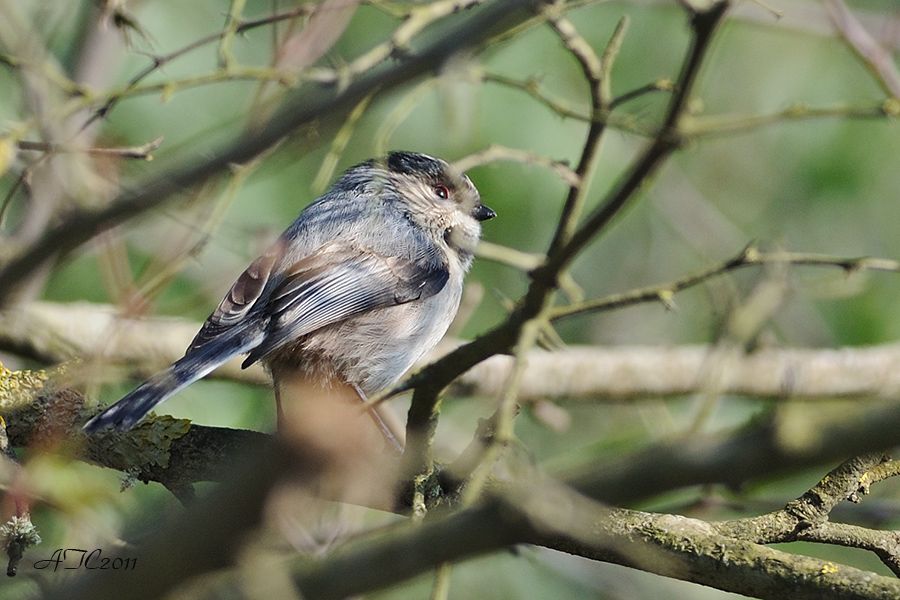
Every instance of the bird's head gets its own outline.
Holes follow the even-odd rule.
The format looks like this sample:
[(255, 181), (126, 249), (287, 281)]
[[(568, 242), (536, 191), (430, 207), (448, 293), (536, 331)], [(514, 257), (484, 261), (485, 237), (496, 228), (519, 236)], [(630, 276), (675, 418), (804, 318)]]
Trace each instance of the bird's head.
[(468, 176), (459, 172), (445, 161), (423, 154), (399, 151), (390, 153), (382, 163), (392, 184), (409, 215), (417, 224), (442, 236), (450, 247), (469, 255), (473, 252), (481, 233), (480, 222), (493, 218), (497, 213), (482, 203), (478, 191)]

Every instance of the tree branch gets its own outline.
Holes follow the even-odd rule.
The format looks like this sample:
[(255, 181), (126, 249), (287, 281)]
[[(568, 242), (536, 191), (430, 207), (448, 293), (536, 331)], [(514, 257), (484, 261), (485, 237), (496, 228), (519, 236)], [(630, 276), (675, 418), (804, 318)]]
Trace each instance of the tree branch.
[(149, 161), (153, 159), (152, 152), (159, 148), (163, 140), (162, 136), (140, 146), (126, 147), (81, 147), (76, 145), (22, 140), (18, 141), (17, 145), (20, 150), (50, 153), (82, 153), (96, 155), (114, 156), (124, 158), (145, 160)]
[[(396, 583), (438, 565), (521, 543), (530, 543), (763, 598), (781, 598), (786, 588), (797, 598), (891, 599), (900, 593), (900, 582), (829, 562), (773, 550), (722, 533), (716, 525), (673, 515), (660, 515), (624, 510), (611, 511), (548, 481), (532, 481), (491, 496), (486, 502), (415, 527), (401, 524), (386, 531), (387, 535), (349, 543), (324, 559), (300, 563), (295, 581), (305, 596), (334, 599)], [(65, 598), (116, 598), (124, 585), (134, 586), (135, 598), (154, 598), (194, 575), (231, 564), (238, 541), (258, 523), (262, 502), (274, 485), (300, 464), (303, 480), (308, 481), (320, 471), (315, 453), (287, 461), (260, 437), (240, 441), (240, 454), (257, 458), (237, 469), (226, 459), (234, 478), (140, 547), (141, 569), (121, 573), (121, 577), (92, 577), (66, 589)], [(660, 471), (647, 469), (639, 454), (623, 457), (628, 469), (593, 463), (595, 473), (569, 479), (575, 489), (598, 492), (596, 497), (634, 500), (659, 491), (675, 480), (655, 477), (660, 472), (685, 474), (684, 460), (719, 464), (717, 477), (733, 479), (752, 471), (767, 477), (797, 464), (793, 459), (812, 455), (770, 456), (754, 469), (746, 469), (747, 461), (734, 458), (750, 454), (753, 461), (763, 457), (753, 449), (767, 447), (761, 435), (749, 436), (738, 434), (730, 452), (711, 439), (688, 442), (655, 451)], [(830, 445), (814, 447), (820, 453), (846, 452), (848, 446), (887, 443), (886, 431), (895, 444), (900, 426), (900, 410), (893, 406), (888, 413), (875, 411), (867, 424), (878, 423), (875, 429), (838, 433), (833, 425), (822, 430)], [(54, 417), (38, 427), (18, 411), (10, 421), (12, 438), (21, 440), (30, 421), (33, 432), (48, 436), (47, 424), (80, 423), (80, 406), (65, 392), (54, 406)], [(619, 487), (627, 471), (654, 486)], [(191, 434), (171, 439), (170, 460), (178, 461), (182, 451), (174, 446)], [(102, 450), (101, 457), (114, 456), (123, 438), (117, 437), (117, 443)], [(173, 431), (172, 420), (148, 423)], [(607, 479), (607, 484), (597, 485), (597, 475)], [(223, 455), (215, 455), (215, 464), (222, 465)], [(386, 559), (392, 568), (377, 568)], [(755, 434), (764, 434), (765, 428), (757, 426)]]
[(77, 458), (133, 475), (142, 482), (158, 482), (176, 492), (200, 481), (221, 481), (242, 455), (254, 453), (270, 439), (268, 435), (251, 431), (195, 425), (166, 416), (151, 418), (129, 432), (107, 432), (89, 436), (82, 435), (81, 426), (88, 418), (83, 395), (72, 390), (48, 391), (40, 393), (23, 409), (4, 412), (10, 444), (16, 447), (27, 447), (45, 440), (73, 440)]
[(753, 265), (787, 265), (829, 267), (841, 269), (848, 273), (866, 270), (900, 273), (900, 261), (888, 259), (864, 257), (854, 258), (836, 257), (818, 254), (783, 252), (760, 252), (755, 246), (751, 245), (745, 248), (737, 255), (721, 263), (710, 266), (694, 274), (685, 276), (668, 283), (654, 285), (579, 303), (557, 307), (551, 310), (550, 319), (555, 320), (592, 312), (609, 310), (649, 301), (658, 301), (671, 308), (673, 298), (676, 293), (695, 286), (715, 277)]
[(830, 522), (828, 518), (835, 507), (846, 500), (859, 501), (858, 492), (865, 482), (867, 492), (871, 473), (890, 461), (881, 453), (871, 453), (848, 460), (830, 472), (811, 489), (800, 497), (788, 503), (785, 508), (761, 516), (716, 523), (715, 528), (722, 535), (764, 544), (783, 542), (806, 541), (860, 548), (874, 552), (895, 575), (900, 576), (900, 533), (892, 531), (878, 531), (853, 525)]
[[(505, 322), (473, 341), (455, 350), (440, 360), (429, 365), (388, 392), (386, 396), (415, 388), (409, 421), (422, 425), (429, 420), (440, 391), (459, 375), (493, 354), (508, 352), (519, 337), (520, 328), (544, 309), (548, 295), (553, 291), (560, 274), (570, 262), (626, 204), (656, 169), (678, 147), (673, 134), (685, 102), (717, 25), (729, 4), (723, 1), (714, 3), (709, 11), (695, 14), (692, 21), (694, 36), (683, 68), (670, 103), (665, 125), (656, 138), (632, 166), (628, 173), (581, 228), (575, 231), (571, 239), (548, 257), (545, 264), (532, 272), (532, 283), (515, 312)], [(587, 168), (589, 161), (580, 161), (579, 167)], [(587, 185), (582, 176), (581, 190)], [(600, 138), (595, 136), (588, 139), (596, 141)]]
[[(554, 486), (544, 482), (513, 487), (483, 504), (418, 527), (395, 529), (390, 536), (351, 544), (323, 561), (303, 564), (297, 579), (300, 589), (316, 597), (330, 597), (387, 586), (438, 564), (520, 543), (532, 543), (763, 598), (776, 598), (790, 581), (796, 597), (881, 598), (898, 593), (900, 582), (831, 563), (762, 548), (743, 537), (733, 524), (711, 524), (683, 517), (593, 508), (588, 512), (573, 509), (572, 502), (587, 502), (552, 493)], [(680, 440), (654, 446), (610, 461), (594, 461), (566, 479), (572, 487), (596, 499), (617, 504), (636, 502), (682, 486), (714, 482), (737, 484), (759, 477), (770, 477), (839, 457), (889, 447), (900, 442), (900, 408), (894, 404), (873, 407), (848, 419), (846, 413), (803, 416), (809, 431), (797, 435), (796, 424), (773, 420), (730, 434)], [(198, 479), (220, 479), (235, 452), (245, 456), (265, 447), (266, 436), (230, 430), (192, 427), (170, 418), (153, 419), (132, 433), (87, 438), (82, 455), (93, 461), (134, 472), (136, 462), (140, 479), (159, 480), (176, 490)], [(281, 476), (277, 469), (258, 479), (258, 467), (240, 471), (257, 482), (248, 488), (242, 479), (203, 502), (200, 520), (192, 511), (190, 542), (183, 534), (186, 523), (181, 519), (145, 548), (153, 564), (162, 559), (162, 548), (171, 556), (205, 556), (203, 561), (183, 561), (176, 578), (162, 577), (149, 590), (229, 563), (235, 536), (255, 521), (258, 501), (238, 502), (239, 512), (220, 510), (221, 501), (235, 507), (234, 489), (252, 490), (255, 498), (263, 497)], [(85, 419), (78, 395), (64, 391), (32, 403), (27, 409), (9, 415), (9, 432), (12, 444), (35, 443), (35, 438), (65, 439)], [(863, 458), (833, 472), (801, 500), (820, 516), (843, 499), (878, 461)], [(870, 531), (830, 527), (809, 534), (809, 540), (851, 543), (877, 551), (886, 547)], [(86, 597), (103, 598), (113, 591), (101, 576), (84, 588)], [(205, 536), (206, 526), (217, 532), (225, 518), (241, 525), (226, 538)], [(408, 557), (390, 569), (375, 569), (373, 556), (392, 557)], [(590, 523), (572, 518), (559, 520), (559, 515), (590, 514)], [(342, 578), (333, 576), (365, 560), (369, 568), (350, 569)], [(209, 539), (215, 540), (215, 549), (207, 548)], [(810, 516), (795, 504), (797, 514)], [(818, 570), (821, 577), (807, 577)]]
[(599, 560), (633, 567), (650, 572), (755, 597), (782, 600), (786, 589), (796, 599), (890, 599), (900, 594), (900, 581), (826, 561), (787, 553), (720, 535), (706, 522), (673, 515), (662, 515), (624, 510), (610, 510), (585, 499), (541, 484), (520, 487), (475, 507), (416, 527), (390, 531), (389, 535), (347, 544), (322, 561), (304, 561), (297, 567), (295, 581), (303, 596), (326, 599), (341, 598), (393, 585), (443, 563), (457, 561), (519, 543), (529, 543)]
[[(107, 116), (121, 99), (147, 77), (164, 66), (189, 53), (208, 44), (219, 40), (226, 35), (226, 29), (197, 40), (165, 55), (152, 57), (152, 63), (140, 71), (130, 79), (121, 93), (111, 95), (102, 106), (95, 111), (82, 127), (86, 128), (98, 119)], [(239, 34), (255, 28), (311, 14), (317, 5), (316, 3), (307, 3), (285, 12), (277, 13), (256, 20), (239, 21), (233, 34)]]
[[(82, 303), (64, 304), (37, 302), (0, 311), (0, 348), (50, 365), (77, 359), (117, 367), (138, 378), (150, 376), (180, 357), (199, 327), (199, 323), (164, 317), (133, 319), (122, 317), (114, 306)], [(552, 352), (533, 350), (527, 354), (528, 369), (524, 372), (519, 395), (522, 403), (540, 400), (620, 401), (688, 395), (703, 390), (705, 369), (714, 349), (708, 345), (667, 347), (647, 346), (625, 346), (609, 347), (571, 346)], [(826, 349), (761, 347), (729, 363), (720, 383), (722, 393), (769, 399), (815, 401), (831, 398), (858, 399), (892, 399), (900, 396), (900, 373), (893, 367), (900, 362), (900, 344), (887, 344), (878, 346)], [(484, 360), (454, 381), (453, 394), (497, 398), (512, 367), (513, 358), (501, 355)], [(270, 385), (270, 377), (260, 366), (242, 370), (238, 358), (218, 368), (209, 376), (259, 385)], [(450, 350), (446, 344), (426, 359), (431, 361)]]
[(825, 4), (832, 21), (846, 42), (873, 74), (881, 86), (888, 95), (896, 99), (900, 99), (900, 73), (890, 53), (880, 46), (853, 15), (846, 5), (842, 0), (827, 0)]
[[(894, 403), (873, 403), (849, 415), (844, 411), (804, 410), (792, 417), (782, 416), (737, 431), (661, 442), (618, 457), (590, 461), (565, 473), (564, 478), (580, 492), (601, 501), (619, 505), (642, 501), (667, 491), (700, 484), (723, 483), (734, 487), (759, 478), (768, 478), (851, 456), (880, 451), (900, 443), (900, 407)], [(139, 479), (177, 486), (197, 481), (218, 480), (233, 453), (257, 447), (268, 437), (258, 433), (193, 425), (168, 417), (157, 417), (131, 433), (88, 437), (79, 456), (110, 468), (139, 473)], [(5, 413), (11, 444), (25, 446), (37, 435), (54, 435), (61, 439), (73, 436), (81, 440), (80, 426), (86, 419), (81, 394), (65, 390), (52, 394), (42, 394), (22, 408)]]

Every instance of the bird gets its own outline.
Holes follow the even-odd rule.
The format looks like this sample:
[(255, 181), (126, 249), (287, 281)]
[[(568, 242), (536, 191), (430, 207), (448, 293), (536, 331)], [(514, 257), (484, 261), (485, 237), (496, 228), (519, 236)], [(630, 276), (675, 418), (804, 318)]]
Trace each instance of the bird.
[(188, 346), (184, 356), (90, 419), (83, 427), (88, 434), (104, 429), (129, 430), (156, 406), (237, 355), (246, 355), (242, 368), (261, 361), (272, 374), (279, 417), (287, 400), (283, 396), (287, 387), (303, 392), (341, 390), (340, 396), (356, 395), (362, 402), (395, 383), (444, 336), (457, 311), (466, 274), (481, 234), (481, 223), (497, 215), (483, 203), (472, 180), (444, 160), (417, 152), (395, 151), (348, 168), (326, 192), (303, 210), (296, 219), (236, 280)]

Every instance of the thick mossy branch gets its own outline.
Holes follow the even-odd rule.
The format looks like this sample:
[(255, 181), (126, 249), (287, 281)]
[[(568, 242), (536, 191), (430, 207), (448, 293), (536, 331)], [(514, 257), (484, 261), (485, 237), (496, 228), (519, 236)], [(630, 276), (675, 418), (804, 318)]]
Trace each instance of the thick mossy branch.
[(34, 371), (28, 370), (10, 371), (0, 361), (0, 415), (18, 408), (26, 407), (30, 404), (33, 397), (44, 389), (49, 376), (47, 372), (43, 370)]
[(2, 413), (6, 420), (10, 443), (16, 447), (55, 446), (61, 441), (74, 456), (102, 466), (128, 473), (145, 482), (158, 482), (173, 490), (179, 490), (201, 481), (219, 481), (228, 474), (231, 465), (242, 455), (254, 452), (270, 439), (268, 435), (251, 431), (193, 425), (186, 421), (166, 416), (152, 417), (130, 432), (123, 433), (108, 431), (90, 436), (83, 435), (81, 427), (87, 418), (83, 395), (72, 390), (62, 390), (57, 392), (38, 394), (25, 407)]
[[(775, 598), (789, 589), (794, 598), (887, 598), (900, 592), (900, 582), (825, 561), (800, 557), (758, 546), (756, 541), (767, 541), (749, 521), (717, 524), (674, 516), (609, 510), (546, 480), (532, 485), (518, 483), (483, 504), (360, 545), (354, 543), (325, 560), (304, 564), (296, 581), (300, 589), (317, 597), (335, 597), (388, 585), (439, 564), (521, 543), (532, 543), (763, 598)], [(900, 442), (900, 407), (890, 405), (869, 410), (855, 421), (836, 414), (811, 424), (824, 438), (807, 437), (787, 444), (777, 422), (760, 423), (730, 436), (686, 440), (655, 446), (606, 463), (593, 461), (579, 474), (570, 476), (568, 484), (598, 499), (620, 503), (633, 502), (686, 485), (721, 481), (736, 484), (758, 477), (768, 477), (858, 451), (888, 447)], [(242, 457), (266, 450), (268, 435), (193, 425), (185, 431), (182, 422), (169, 418), (150, 420), (139, 432), (84, 438), (78, 429), (85, 416), (81, 396), (71, 390), (38, 396), (28, 408), (8, 414), (10, 437), (15, 445), (38, 444), (43, 440), (73, 439), (71, 447), (83, 457), (120, 470), (137, 469), (139, 479), (160, 481), (174, 490), (196, 481), (225, 479)], [(800, 499), (827, 510), (856, 490), (861, 479), (880, 462), (880, 454), (847, 462)], [(824, 522), (815, 536), (793, 538), (866, 547), (889, 562), (894, 548), (870, 530), (833, 527)], [(359, 566), (375, 556), (396, 556), (398, 552), (412, 551), (402, 568), (376, 570)], [(138, 455), (130, 451), (136, 443), (144, 446)], [(197, 574), (208, 568), (200, 564), (191, 567)], [(223, 555), (214, 561), (219, 567), (228, 562)], [(589, 515), (590, 527), (575, 517)], [(431, 496), (441, 490), (428, 488)], [(233, 502), (223, 496), (217, 502)], [(441, 501), (430, 496), (427, 503)]]
[[(646, 500), (664, 492), (698, 484), (721, 483), (736, 487), (750, 481), (776, 476), (850, 456), (873, 452), (900, 444), (900, 405), (880, 402), (849, 416), (845, 411), (811, 411), (804, 413), (807, 430), (801, 431), (779, 419), (760, 421), (738, 431), (659, 443), (607, 460), (592, 459), (580, 467), (559, 475), (584, 495), (613, 504), (622, 505)], [(15, 446), (37, 445), (43, 440), (71, 439), (74, 455), (114, 469), (136, 471), (140, 480), (161, 482), (168, 486), (182, 486), (197, 481), (219, 481), (237, 456), (263, 446), (271, 436), (251, 431), (192, 425), (184, 432), (182, 422), (168, 417), (151, 418), (135, 432), (83, 437), (79, 426), (87, 419), (81, 395), (69, 389), (40, 396), (25, 408), (5, 414), (11, 443)], [(110, 452), (118, 439), (131, 447), (133, 443), (157, 445), (137, 453), (122, 449)], [(831, 496), (838, 499), (850, 496), (857, 488), (843, 484), (840, 492)]]
[(334, 599), (389, 586), (424, 572), (438, 564), (460, 560), (519, 543), (529, 543), (755, 597), (781, 600), (786, 597), (794, 599), (888, 600), (900, 595), (899, 580), (818, 559), (795, 555), (721, 535), (707, 522), (674, 515), (661, 515), (621, 509), (612, 510), (553, 486), (533, 485), (490, 498), (478, 506), (411, 528), (395, 529), (383, 536), (347, 544), (322, 561), (304, 561), (296, 568), (295, 583), (306, 597)]
[(846, 461), (831, 471), (812, 488), (780, 510), (756, 517), (732, 520), (713, 524), (719, 534), (739, 539), (763, 544), (802, 541), (815, 542), (861, 548), (874, 552), (891, 571), (900, 577), (900, 537), (897, 532), (872, 530), (857, 526), (830, 522), (830, 514), (837, 505), (845, 501), (858, 501), (859, 490), (871, 480), (873, 472), (878, 470), (881, 465), (890, 464), (886, 456), (880, 453), (868, 453)]

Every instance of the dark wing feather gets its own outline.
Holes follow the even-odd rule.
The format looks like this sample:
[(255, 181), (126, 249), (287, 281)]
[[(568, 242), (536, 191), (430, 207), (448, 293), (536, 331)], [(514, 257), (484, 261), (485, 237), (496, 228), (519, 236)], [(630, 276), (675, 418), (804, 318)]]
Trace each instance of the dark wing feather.
[(284, 344), (331, 324), (374, 309), (391, 306), (429, 297), (439, 292), (447, 282), (450, 273), (444, 265), (413, 261), (335, 245), (319, 249), (311, 256), (299, 261), (286, 272), (283, 280), (267, 298), (266, 313), (271, 317), (264, 341), (251, 352), (243, 366), (248, 366)]
[(195, 350), (219, 336), (234, 325), (242, 321), (260, 297), (271, 275), (276, 262), (284, 255), (285, 241), (280, 237), (265, 253), (254, 261), (239, 277), (229, 290), (214, 312), (209, 316), (188, 348), (187, 353)]

